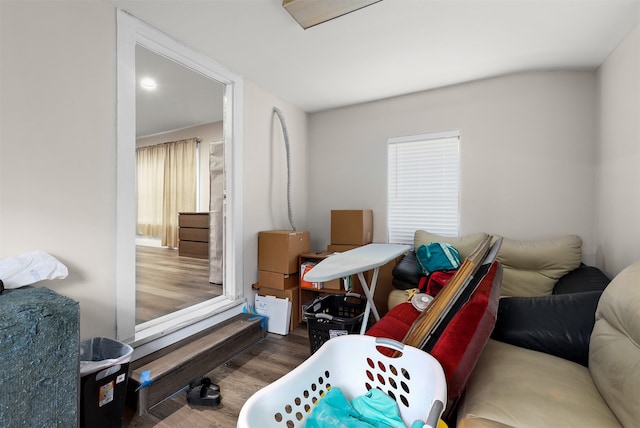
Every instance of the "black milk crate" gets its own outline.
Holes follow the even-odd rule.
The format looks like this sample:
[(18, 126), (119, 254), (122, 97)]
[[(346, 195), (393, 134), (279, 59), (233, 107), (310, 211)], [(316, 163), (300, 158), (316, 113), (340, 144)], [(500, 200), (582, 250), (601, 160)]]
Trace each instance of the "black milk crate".
[(331, 294), (316, 298), (304, 311), (304, 316), (307, 320), (311, 354), (315, 353), (326, 341), (333, 337), (342, 335), (358, 333), (362, 324), (367, 301), (365, 297), (354, 293), (348, 293), (344, 294)]

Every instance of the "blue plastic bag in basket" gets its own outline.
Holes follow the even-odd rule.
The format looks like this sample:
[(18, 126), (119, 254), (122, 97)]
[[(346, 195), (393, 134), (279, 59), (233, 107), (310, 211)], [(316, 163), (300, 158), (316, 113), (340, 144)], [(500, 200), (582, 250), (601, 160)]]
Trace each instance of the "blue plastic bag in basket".
[(436, 271), (446, 271), (458, 269), (461, 263), (460, 255), (456, 249), (451, 245), (446, 243), (433, 242), (426, 245), (420, 245), (416, 251), (416, 257), (418, 265), (424, 276), (427, 276)]

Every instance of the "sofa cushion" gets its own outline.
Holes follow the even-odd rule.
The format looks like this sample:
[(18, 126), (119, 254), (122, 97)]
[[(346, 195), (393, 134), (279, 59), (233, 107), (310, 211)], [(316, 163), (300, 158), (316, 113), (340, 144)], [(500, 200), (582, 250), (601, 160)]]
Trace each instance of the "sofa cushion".
[(388, 311), (390, 311), (398, 305), (402, 303), (409, 302), (413, 295), (419, 292), (419, 289), (415, 288), (414, 289), (402, 290), (392, 290), (389, 294), (387, 299)]
[(581, 251), (582, 239), (576, 235), (567, 235), (555, 239), (536, 241), (521, 241), (504, 238), (497, 259), (503, 264), (504, 270), (502, 289), (502, 296), (518, 296), (523, 297), (547, 295), (551, 294), (558, 279), (579, 266), (581, 262)]
[(613, 279), (601, 296), (596, 313), (595, 325), (592, 333), (589, 354), (589, 367), (597, 387), (622, 424), (626, 426), (636, 426), (640, 420), (640, 260), (625, 269)]
[(582, 264), (578, 267), (559, 279), (555, 285), (553, 290), (553, 294), (565, 294), (586, 292), (595, 291), (603, 291), (611, 280), (597, 267)]
[[(398, 341), (402, 341), (409, 329), (420, 313), (410, 302), (404, 302), (397, 305), (386, 314), (367, 331), (366, 335), (376, 337), (389, 338)], [(384, 351), (391, 355), (393, 351)]]
[(462, 260), (466, 259), (488, 235), (485, 233), (480, 233), (472, 234), (460, 237), (451, 237), (438, 235), (422, 230), (417, 230), (414, 234), (414, 249), (418, 249), (422, 245), (427, 245), (432, 242), (443, 242), (452, 245), (459, 253)]
[(593, 382), (589, 371), (586, 367), (551, 355), (518, 347), (493, 340), (489, 340), (468, 383), (465, 396), (458, 409), (458, 428), (497, 427), (509, 426), (526, 428), (551, 427), (619, 427), (620, 423), (604, 401)]
[(554, 355), (588, 367), (589, 343), (595, 320), (595, 313), (601, 294), (600, 290), (580, 293), (574, 293), (532, 297), (505, 297), (500, 300), (496, 325), (492, 334), (492, 338), (510, 344)]
[(393, 278), (392, 283), (395, 288), (399, 290), (405, 290), (417, 288), (420, 281), (423, 276), (418, 268), (415, 250), (411, 250), (393, 267), (392, 274)]

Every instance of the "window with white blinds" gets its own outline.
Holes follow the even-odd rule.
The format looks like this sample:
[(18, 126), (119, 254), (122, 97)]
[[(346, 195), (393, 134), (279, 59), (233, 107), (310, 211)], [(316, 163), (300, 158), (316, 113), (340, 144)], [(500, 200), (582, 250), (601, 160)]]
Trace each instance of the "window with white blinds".
[(420, 229), (446, 236), (457, 236), (459, 227), (459, 155), (460, 137), (458, 131), (424, 134), (412, 136), (389, 138), (388, 146), (388, 242), (412, 244), (415, 230)]

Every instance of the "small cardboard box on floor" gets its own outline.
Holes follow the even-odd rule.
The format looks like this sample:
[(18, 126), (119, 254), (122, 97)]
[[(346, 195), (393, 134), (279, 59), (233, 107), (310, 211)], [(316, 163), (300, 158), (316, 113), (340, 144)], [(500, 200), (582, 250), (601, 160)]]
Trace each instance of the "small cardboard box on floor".
[(272, 231), (261, 231), (258, 235), (258, 270), (287, 274), (293, 274), (299, 271), (298, 256), (302, 253), (308, 252), (310, 247), (310, 233), (307, 231), (274, 230)]
[(297, 328), (300, 323), (300, 318), (299, 289), (297, 285), (283, 290), (275, 289), (267, 287), (263, 287), (261, 283), (258, 292), (260, 296), (272, 296), (282, 300), (287, 299), (291, 302), (291, 314), (289, 322), (289, 331)]

